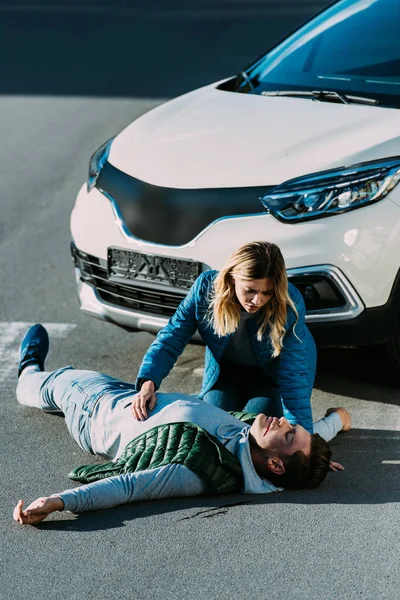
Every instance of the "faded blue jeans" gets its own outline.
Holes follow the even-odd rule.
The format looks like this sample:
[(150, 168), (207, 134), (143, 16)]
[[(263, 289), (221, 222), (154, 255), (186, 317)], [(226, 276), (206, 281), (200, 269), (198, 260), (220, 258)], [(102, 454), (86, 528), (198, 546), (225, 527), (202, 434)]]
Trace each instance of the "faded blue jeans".
[(18, 402), (25, 406), (38, 408), (47, 412), (60, 413), (64, 415), (67, 427), (72, 437), (81, 448), (88, 453), (93, 454), (90, 435), (90, 419), (94, 408), (100, 398), (107, 394), (117, 393), (120, 395), (122, 390), (126, 390), (128, 394), (136, 393), (135, 385), (123, 382), (112, 377), (101, 373), (85, 370), (77, 370), (69, 366), (50, 372), (35, 371), (28, 368), (23, 371), (19, 379), (16, 392)]

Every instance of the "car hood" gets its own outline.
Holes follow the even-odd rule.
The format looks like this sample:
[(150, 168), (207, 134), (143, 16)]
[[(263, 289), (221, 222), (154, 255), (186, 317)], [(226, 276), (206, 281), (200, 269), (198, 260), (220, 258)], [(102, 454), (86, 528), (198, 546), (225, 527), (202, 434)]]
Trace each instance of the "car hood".
[(220, 91), (213, 86), (207, 86), (159, 106), (135, 121), (117, 136), (112, 144), (109, 160), (114, 166), (134, 177), (155, 185), (178, 188), (205, 188), (274, 185), (295, 177), (332, 168), (383, 157), (400, 155), (400, 110), (351, 104), (336, 104), (299, 98), (269, 97)]

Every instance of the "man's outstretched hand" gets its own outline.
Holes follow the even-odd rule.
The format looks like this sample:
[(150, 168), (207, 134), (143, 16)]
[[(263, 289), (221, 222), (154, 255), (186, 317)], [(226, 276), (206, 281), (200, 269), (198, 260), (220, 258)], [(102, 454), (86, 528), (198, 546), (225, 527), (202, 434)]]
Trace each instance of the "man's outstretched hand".
[(140, 390), (134, 397), (132, 403), (132, 411), (134, 418), (141, 421), (147, 419), (148, 416), (147, 411), (147, 405), (149, 410), (153, 409), (156, 403), (155, 385), (153, 381), (147, 379), (142, 385)]
[(64, 503), (61, 498), (55, 497), (50, 498), (48, 497), (41, 497), (32, 502), (24, 511), (23, 506), (23, 500), (20, 500), (14, 509), (13, 516), (14, 520), (22, 524), (28, 524), (35, 525), (39, 523), (51, 513), (55, 511), (64, 509)]

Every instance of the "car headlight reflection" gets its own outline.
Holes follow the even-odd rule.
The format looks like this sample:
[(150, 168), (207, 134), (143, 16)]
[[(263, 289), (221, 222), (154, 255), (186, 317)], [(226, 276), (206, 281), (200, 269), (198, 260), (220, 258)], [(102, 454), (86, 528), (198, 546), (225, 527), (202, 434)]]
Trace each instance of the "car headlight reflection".
[(110, 150), (112, 142), (114, 138), (111, 138), (97, 149), (90, 158), (89, 165), (87, 184), (87, 191), (89, 192), (93, 189), (96, 184), (97, 180), (104, 165), (107, 160)]
[(347, 168), (343, 168), (326, 171), (291, 180), (271, 190), (268, 195), (260, 198), (262, 203), (270, 213), (280, 220), (291, 223), (330, 216), (371, 204), (384, 198), (400, 182), (400, 157), (396, 157), (378, 161), (363, 163)]

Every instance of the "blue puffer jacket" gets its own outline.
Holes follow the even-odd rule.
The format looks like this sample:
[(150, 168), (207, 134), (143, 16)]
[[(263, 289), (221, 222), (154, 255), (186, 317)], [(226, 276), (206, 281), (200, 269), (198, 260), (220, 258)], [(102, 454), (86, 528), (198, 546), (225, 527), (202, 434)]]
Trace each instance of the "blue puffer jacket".
[[(206, 345), (205, 368), (200, 398), (210, 390), (217, 381), (220, 371), (220, 361), (231, 335), (220, 337), (216, 334), (206, 317), (214, 279), (218, 271), (210, 270), (200, 275), (165, 327), (161, 330), (145, 355), (140, 367), (136, 384), (139, 390), (144, 380), (154, 380), (157, 390), (170, 371), (197, 329)], [(293, 310), (289, 307), (283, 348), (279, 358), (272, 358), (272, 348), (267, 330), (261, 342), (256, 339), (257, 325), (256, 319), (248, 319), (247, 324), (254, 353), (261, 367), (273, 381), (279, 385), (285, 417), (293, 424), (298, 423), (312, 433), (313, 429), (310, 399), (315, 374), (316, 352), (314, 341), (305, 324), (305, 306), (301, 294), (293, 285), (289, 283), (289, 294), (298, 311), (298, 321), (293, 332), (296, 317)]]

